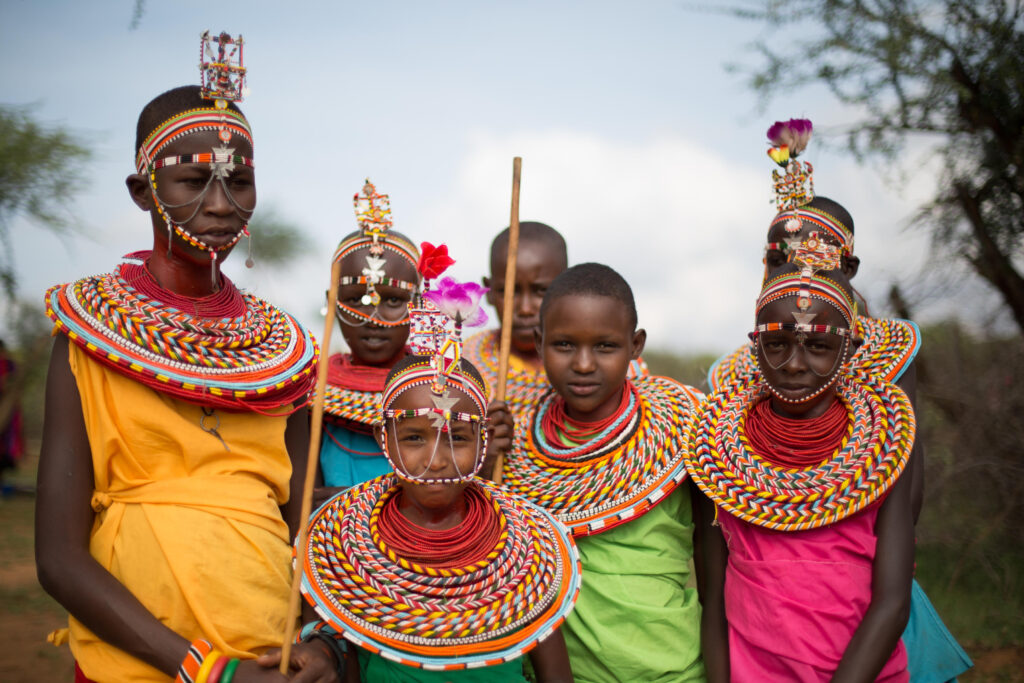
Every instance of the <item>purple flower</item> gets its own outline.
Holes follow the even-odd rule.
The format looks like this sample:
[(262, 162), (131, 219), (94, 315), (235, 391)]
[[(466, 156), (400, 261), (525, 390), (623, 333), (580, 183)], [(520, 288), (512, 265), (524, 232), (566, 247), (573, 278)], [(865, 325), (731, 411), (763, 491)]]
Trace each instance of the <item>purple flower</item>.
[(473, 282), (460, 283), (449, 277), (445, 277), (440, 280), (427, 292), (422, 296), (430, 301), (443, 313), (467, 327), (475, 327), (485, 324), (488, 320), (486, 313), (481, 307), (482, 297), (489, 289)]
[(788, 146), (790, 155), (794, 157), (803, 152), (809, 142), (813, 129), (813, 123), (808, 119), (791, 119), (787, 121), (777, 121), (767, 130), (767, 136), (771, 144), (776, 147), (784, 145)]

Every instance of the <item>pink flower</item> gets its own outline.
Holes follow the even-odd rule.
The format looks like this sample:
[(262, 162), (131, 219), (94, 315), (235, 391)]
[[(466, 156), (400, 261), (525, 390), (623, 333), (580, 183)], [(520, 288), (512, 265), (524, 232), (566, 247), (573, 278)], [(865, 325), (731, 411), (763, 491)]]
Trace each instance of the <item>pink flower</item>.
[(767, 130), (767, 136), (771, 144), (777, 147), (785, 145), (789, 148), (790, 156), (795, 157), (804, 151), (812, 135), (813, 125), (809, 119), (791, 119), (787, 121), (777, 121)]
[(482, 298), (489, 289), (473, 282), (460, 283), (449, 277), (444, 277), (429, 291), (422, 296), (429, 300), (443, 313), (465, 326), (474, 327), (485, 324), (488, 320), (486, 313), (481, 307)]
[(421, 242), (421, 254), (417, 268), (418, 271), (424, 279), (432, 279), (438, 277), (449, 267), (456, 262), (448, 256), (448, 247), (443, 244), (436, 246), (432, 245), (428, 242)]

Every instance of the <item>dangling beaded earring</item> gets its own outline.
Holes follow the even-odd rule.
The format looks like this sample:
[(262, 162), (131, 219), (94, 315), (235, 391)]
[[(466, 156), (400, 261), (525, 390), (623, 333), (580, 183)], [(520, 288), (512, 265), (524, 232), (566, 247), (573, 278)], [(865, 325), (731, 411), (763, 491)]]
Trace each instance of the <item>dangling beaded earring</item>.
[(247, 224), (243, 228), (242, 232), (247, 239), (248, 253), (245, 263), (246, 268), (252, 269), (255, 263), (253, 255), (253, 240)]
[(171, 243), (173, 238), (172, 227), (171, 223), (168, 217), (165, 214), (165, 222), (167, 226), (167, 256), (170, 257), (171, 255)]

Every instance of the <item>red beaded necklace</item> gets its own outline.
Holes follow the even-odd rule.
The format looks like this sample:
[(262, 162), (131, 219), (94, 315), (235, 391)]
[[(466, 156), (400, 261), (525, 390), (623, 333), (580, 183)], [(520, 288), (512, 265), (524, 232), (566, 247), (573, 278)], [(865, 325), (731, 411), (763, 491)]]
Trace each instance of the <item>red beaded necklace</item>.
[[(194, 298), (178, 294), (161, 286), (145, 265), (128, 262), (122, 265), (121, 275), (127, 284), (143, 295), (186, 313), (199, 317), (216, 319), (241, 317), (246, 311), (246, 305), (241, 293), (226, 276), (221, 275), (221, 287), (218, 291), (207, 296)], [(145, 260), (149, 257), (150, 251), (135, 252), (129, 256), (135, 259)]]
[[(545, 437), (550, 444), (575, 445), (580, 445), (588, 443), (604, 431), (628, 409), (630, 400), (631, 388), (627, 385), (621, 392), (620, 402), (615, 411), (606, 418), (597, 421), (587, 422), (578, 421), (569, 417), (566, 411), (566, 401), (560, 396), (556, 397), (551, 406), (542, 416), (541, 427)], [(617, 435), (609, 434), (608, 439)]]
[(403, 559), (439, 569), (449, 569), (463, 567), (482, 561), (497, 545), (501, 530), (498, 514), (478, 487), (470, 485), (464, 491), (466, 506), (466, 515), (460, 523), (450, 529), (438, 531), (424, 528), (408, 520), (399, 510), (400, 492), (390, 498), (382, 507), (377, 526), (377, 531), (385, 545)]
[(831, 456), (839, 447), (848, 431), (849, 419), (848, 411), (841, 401), (835, 399), (821, 417), (806, 419), (795, 419), (782, 416), (771, 409), (770, 399), (757, 402), (750, 410), (746, 418), (744, 431), (752, 449), (760, 457), (777, 466), (793, 468), (804, 468), (818, 465)]

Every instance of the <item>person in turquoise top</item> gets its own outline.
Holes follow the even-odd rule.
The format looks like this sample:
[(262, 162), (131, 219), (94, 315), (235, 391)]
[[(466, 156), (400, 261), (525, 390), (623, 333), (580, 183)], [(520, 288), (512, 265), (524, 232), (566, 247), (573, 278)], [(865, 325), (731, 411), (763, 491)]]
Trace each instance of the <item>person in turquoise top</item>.
[(700, 644), (700, 605), (691, 577), (694, 526), (690, 492), (682, 462), (682, 433), (688, 413), (700, 402), (701, 392), (664, 377), (627, 377), (630, 363), (640, 357), (647, 334), (637, 327), (637, 314), (631, 288), (619, 274), (605, 265), (589, 263), (568, 268), (551, 283), (542, 305), (536, 343), (553, 391), (539, 400), (517, 424), (513, 447), (502, 467), (502, 483), (511, 491), (544, 508), (569, 527), (577, 541), (584, 577), (580, 596), (563, 629), (575, 680), (595, 683), (704, 681)]
[(388, 195), (379, 193), (368, 180), (354, 199), (359, 230), (342, 239), (334, 253), (334, 261), (341, 264), (336, 316), (350, 353), (330, 356), (324, 427), (320, 455), (320, 487), (315, 497), (321, 501), (338, 491), (390, 472), (390, 467), (372, 433), (380, 395), (389, 369), (407, 353), (405, 347), (409, 334), (409, 303), (419, 284), (417, 269), (420, 252), (408, 238), (392, 230)]

